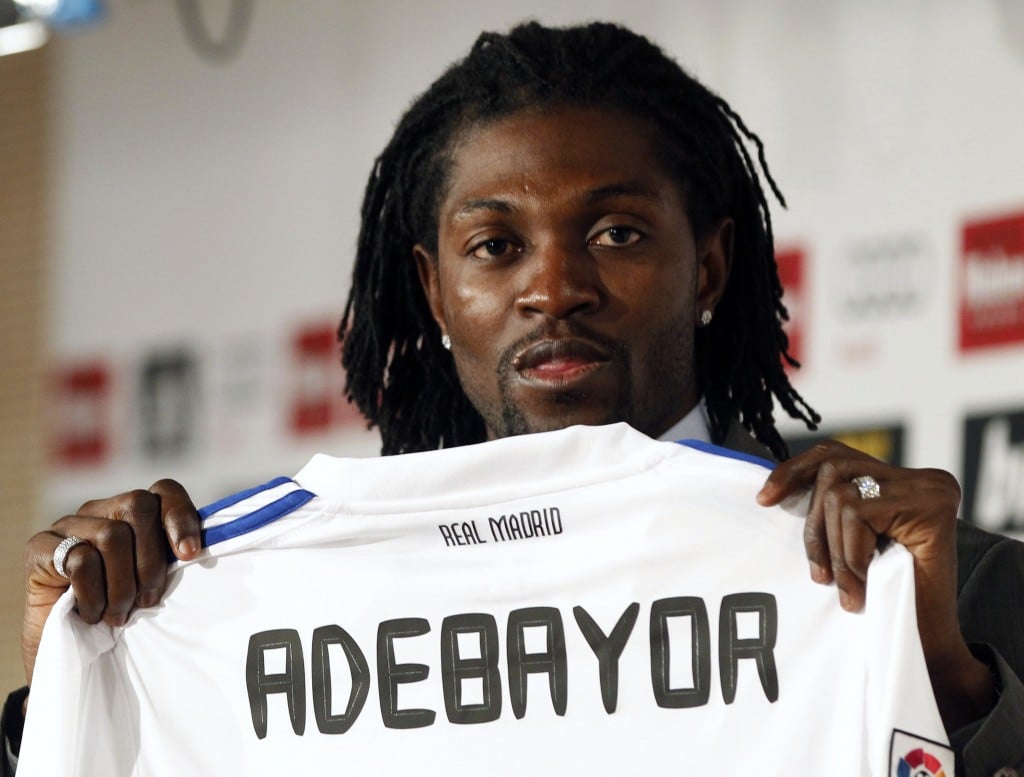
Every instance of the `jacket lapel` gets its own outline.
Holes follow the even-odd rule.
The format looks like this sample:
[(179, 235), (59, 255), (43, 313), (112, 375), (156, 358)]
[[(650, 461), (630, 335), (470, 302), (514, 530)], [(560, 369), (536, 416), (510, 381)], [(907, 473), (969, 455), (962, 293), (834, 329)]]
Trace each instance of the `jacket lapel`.
[(751, 436), (738, 420), (734, 419), (730, 424), (723, 440), (717, 444), (732, 450), (766, 459), (773, 462), (778, 461), (771, 451)]

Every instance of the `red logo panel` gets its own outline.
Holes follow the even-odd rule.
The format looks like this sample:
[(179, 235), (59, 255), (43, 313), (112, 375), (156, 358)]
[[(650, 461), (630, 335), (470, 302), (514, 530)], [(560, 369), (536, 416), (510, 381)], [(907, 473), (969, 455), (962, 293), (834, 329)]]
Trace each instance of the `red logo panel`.
[(959, 345), (961, 351), (1024, 341), (1024, 212), (1003, 217), (971, 222), (964, 226), (962, 239), (960, 299), (960, 332)]
[(806, 321), (806, 292), (805, 253), (802, 249), (792, 248), (776, 252), (776, 261), (780, 281), (784, 292), (783, 301), (789, 313), (789, 321), (783, 326), (789, 340), (789, 354), (798, 361), (803, 361)]
[(102, 464), (106, 459), (111, 449), (110, 412), (112, 380), (108, 366), (102, 362), (85, 363), (58, 369), (54, 377), (55, 422), (52, 432), (52, 453), (58, 463), (71, 466)]
[(299, 435), (329, 430), (339, 426), (362, 422), (362, 417), (354, 406), (343, 398), (343, 374), (340, 362), (340, 350), (334, 324), (305, 327), (296, 333), (292, 340), (293, 372), (290, 426), (292, 432)]

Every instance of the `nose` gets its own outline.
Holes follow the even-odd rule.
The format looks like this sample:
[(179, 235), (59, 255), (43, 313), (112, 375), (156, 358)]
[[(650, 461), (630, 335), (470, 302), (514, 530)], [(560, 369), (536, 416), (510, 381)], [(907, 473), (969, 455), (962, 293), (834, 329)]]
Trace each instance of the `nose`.
[(600, 306), (602, 297), (600, 276), (593, 256), (583, 248), (576, 250), (555, 244), (536, 247), (525, 262), (521, 262), (522, 278), (516, 298), (516, 310), (524, 316), (541, 315), (556, 319), (592, 312)]

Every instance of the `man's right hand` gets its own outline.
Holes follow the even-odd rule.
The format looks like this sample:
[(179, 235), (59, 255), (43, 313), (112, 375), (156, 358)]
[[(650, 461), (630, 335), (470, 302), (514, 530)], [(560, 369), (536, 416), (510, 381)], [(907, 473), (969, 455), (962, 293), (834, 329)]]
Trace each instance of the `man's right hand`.
[[(151, 607), (159, 602), (165, 589), (170, 549), (179, 560), (190, 560), (200, 552), (200, 524), (197, 511), (185, 489), (176, 481), (164, 479), (154, 483), (149, 490), (136, 490), (105, 499), (85, 502), (75, 514), (56, 521), (50, 528), (31, 537), (25, 550), (25, 608), (23, 621), (22, 650), (27, 680), (31, 685), (32, 674), (44, 623), (53, 605), (69, 586), (73, 588), (79, 615), (87, 624), (102, 622), (114, 626), (123, 625), (134, 607)], [(86, 541), (69, 550), (64, 565), (68, 580), (60, 576), (53, 565), (54, 551), (63, 538), (74, 536)]]

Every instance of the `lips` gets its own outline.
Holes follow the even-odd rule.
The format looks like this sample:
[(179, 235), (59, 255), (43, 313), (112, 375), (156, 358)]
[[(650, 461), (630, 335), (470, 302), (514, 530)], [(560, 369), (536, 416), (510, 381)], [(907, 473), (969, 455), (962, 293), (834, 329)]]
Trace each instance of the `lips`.
[(580, 338), (543, 339), (522, 350), (514, 357), (512, 367), (528, 380), (563, 384), (581, 379), (599, 368), (610, 360), (611, 356), (608, 350), (599, 344)]

